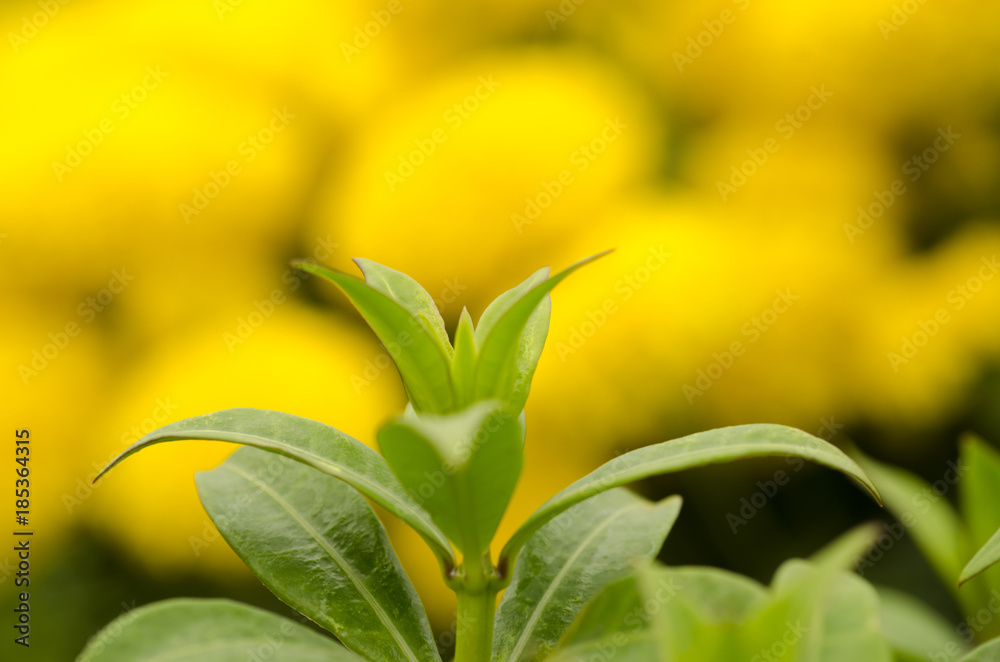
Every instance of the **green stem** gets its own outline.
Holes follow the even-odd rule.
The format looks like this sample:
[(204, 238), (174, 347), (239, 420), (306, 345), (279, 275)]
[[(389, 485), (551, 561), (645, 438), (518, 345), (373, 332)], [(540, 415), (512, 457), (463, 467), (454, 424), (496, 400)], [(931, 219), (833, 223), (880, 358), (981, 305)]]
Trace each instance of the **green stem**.
[(489, 662), (491, 658), (494, 619), (497, 592), (492, 588), (487, 586), (471, 592), (465, 587), (457, 591), (457, 621), (455, 662)]

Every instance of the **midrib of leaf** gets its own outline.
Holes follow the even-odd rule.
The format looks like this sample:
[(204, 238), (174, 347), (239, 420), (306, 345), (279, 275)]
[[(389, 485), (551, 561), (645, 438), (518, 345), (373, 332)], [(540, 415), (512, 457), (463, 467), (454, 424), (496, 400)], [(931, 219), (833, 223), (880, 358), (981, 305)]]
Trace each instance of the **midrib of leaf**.
[(419, 662), (419, 659), (411, 649), (388, 615), (372, 594), (368, 591), (363, 582), (357, 575), (347, 561), (341, 556), (337, 550), (330, 546), (324, 537), (285, 500), (265, 483), (239, 469), (223, 464), (222, 467), (242, 477), (266, 494), (294, 518), (299, 525), (329, 554), (334, 561), (345, 573), (375, 612), (407, 657), (414, 662)]
[[(244, 433), (227, 433), (227, 438), (222, 438), (213, 430), (185, 430), (184, 435), (189, 438), (231, 442), (235, 439), (253, 440), (262, 446), (281, 449), (292, 459), (307, 458), (319, 465), (328, 473), (334, 476), (349, 476), (352, 480), (397, 506), (416, 520), (428, 527), (428, 531), (437, 534), (437, 527), (421, 513), (381, 485), (370, 481), (361, 475), (343, 466), (332, 463), (324, 458), (304, 449), (299, 449), (279, 441)], [(452, 559), (450, 547), (433, 535), (433, 541), (446, 558)]]
[(576, 560), (593, 541), (601, 533), (619, 516), (624, 512), (631, 509), (649, 507), (645, 504), (638, 503), (623, 506), (608, 516), (583, 540), (556, 575), (532, 612), (526, 624), (524, 631), (512, 650), (510, 656), (506, 659), (510, 662), (515, 661), (529, 641), (531, 634), (541, 615), (542, 610), (551, 598)]

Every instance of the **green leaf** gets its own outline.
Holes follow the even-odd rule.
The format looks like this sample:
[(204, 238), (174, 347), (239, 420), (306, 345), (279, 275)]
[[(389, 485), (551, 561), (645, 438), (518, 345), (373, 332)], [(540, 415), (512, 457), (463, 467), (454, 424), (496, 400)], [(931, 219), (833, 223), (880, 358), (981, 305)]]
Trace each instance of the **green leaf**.
[(854, 455), (865, 470), (880, 487), (887, 507), (908, 530), (917, 546), (927, 558), (941, 579), (967, 608), (977, 609), (974, 596), (964, 595), (955, 589), (956, 581), (961, 574), (964, 563), (972, 555), (967, 531), (957, 513), (944, 496), (935, 492), (933, 487), (917, 476), (902, 469), (884, 464), (855, 451)]
[(658, 660), (655, 637), (648, 626), (650, 616), (644, 605), (644, 599), (640, 595), (634, 575), (630, 575), (606, 585), (584, 608), (562, 638), (552, 656), (547, 658), (547, 662), (588, 662), (595, 659), (604, 662), (648, 662)]
[[(561, 662), (589, 662), (594, 659), (621, 662), (731, 662), (735, 660), (785, 662), (891, 662), (891, 651), (880, 633), (877, 595), (866, 581), (836, 568), (843, 561), (835, 554), (823, 552), (824, 564), (796, 560), (783, 564), (769, 590), (751, 580), (720, 569), (692, 567), (666, 568), (657, 564), (639, 567), (633, 576), (609, 585), (587, 606), (566, 633), (551, 660)], [(833, 546), (844, 551), (847, 540), (860, 540), (853, 532)]]
[[(578, 649), (585, 644), (588, 650), (596, 643), (610, 642), (614, 634), (629, 636), (636, 630), (643, 630), (648, 623), (648, 618), (644, 608), (644, 601), (639, 592), (635, 572), (607, 584), (584, 607), (560, 639), (557, 651), (552, 659), (562, 658), (561, 651)], [(673, 586), (669, 586), (672, 594), (676, 593)]]
[(966, 656), (962, 658), (959, 662), (996, 662), (1000, 657), (1000, 639), (994, 639), (978, 647)]
[(463, 308), (455, 334), (455, 350), (451, 366), (451, 375), (455, 390), (457, 407), (464, 408), (473, 402), (474, 379), (476, 364), (478, 357), (478, 344), (476, 340), (473, 324), (467, 309)]
[(522, 546), (541, 526), (566, 509), (598, 493), (651, 476), (716, 463), (751, 457), (801, 457), (838, 470), (856, 479), (878, 500), (878, 491), (858, 465), (831, 444), (799, 430), (778, 425), (758, 424), (737, 426), (712, 430), (643, 448), (621, 455), (571, 485), (546, 502), (526, 520), (507, 543), (500, 557), (500, 563), (512, 564)]
[(744, 642), (747, 632), (737, 627), (747, 622), (758, 609), (768, 601), (767, 591), (756, 582), (725, 571), (709, 568), (669, 568), (654, 565), (638, 570), (640, 593), (643, 599), (644, 615), (653, 633), (660, 660), (700, 662), (704, 660), (751, 660)]
[[(475, 399), (499, 398), (507, 402), (511, 412), (519, 412), (523, 409), (548, 325), (548, 303), (537, 317), (533, 315), (554, 287), (579, 268), (603, 256), (606, 252), (579, 261), (556, 275), (530, 287), (524, 293), (525, 284), (537, 279), (542, 272), (537, 272), (524, 283), (505, 294), (503, 300), (488, 317), (485, 312), (479, 326), (484, 328), (475, 380)], [(502, 312), (494, 322), (493, 316)]]
[[(970, 434), (965, 436), (960, 443), (961, 452), (959, 460), (952, 470), (954, 474), (961, 477), (959, 484), (959, 500), (964, 521), (968, 528), (971, 548), (979, 550), (962, 572), (960, 583), (964, 583), (973, 577), (984, 572), (1000, 559), (1000, 540), (997, 535), (1000, 524), (1000, 453), (984, 440)], [(987, 586), (1000, 586), (1000, 569), (992, 569), (984, 576)]]
[(491, 302), (483, 312), (475, 329), (476, 338), (478, 345), (482, 345), (498, 320), (516, 303), (535, 287), (543, 283), (550, 277), (550, 267), (543, 267), (532, 274), (518, 285), (504, 292)]
[(746, 621), (768, 598), (767, 590), (755, 581), (731, 572), (709, 567), (685, 567), (667, 568), (654, 564), (648, 568), (639, 567), (634, 575), (610, 584), (584, 609), (563, 638), (553, 660), (631, 660), (673, 660), (657, 648), (671, 639), (688, 647), (697, 641), (696, 651), (701, 660), (718, 660), (751, 659), (741, 656), (738, 626)]
[(226, 600), (212, 599), (173, 599), (138, 608), (121, 616), (92, 638), (76, 662), (244, 662), (257, 659), (272, 662), (359, 662), (363, 660), (335, 642), (291, 620), (266, 611)]
[(552, 520), (528, 542), (521, 559), (514, 570), (510, 587), (506, 590), (498, 608), (494, 638), (494, 660), (501, 662), (542, 659), (548, 654), (584, 605), (606, 585), (626, 575), (630, 559), (651, 559), (657, 555), (680, 510), (680, 497), (671, 497), (655, 505), (628, 490), (618, 489), (589, 499)]
[(963, 584), (985, 571), (1000, 561), (1000, 530), (998, 530), (988, 542), (979, 550), (962, 570), (959, 579), (959, 585)]
[(196, 482), (203, 505), (225, 539), (263, 583), (284, 602), (334, 634), (350, 649), (370, 660), (440, 661), (425, 613), (417, 595), (390, 546), (385, 530), (366, 500), (353, 487), (298, 462), (253, 448), (241, 448), (215, 470), (197, 473)]
[(354, 261), (364, 274), (366, 283), (389, 297), (406, 309), (419, 320), (426, 331), (437, 340), (442, 351), (450, 358), (453, 351), (443, 319), (432, 296), (414, 279), (403, 273), (364, 258), (355, 258)]
[(857, 567), (859, 559), (871, 548), (881, 533), (881, 527), (874, 523), (865, 523), (857, 526), (842, 535), (812, 555), (810, 560), (819, 566), (832, 568), (838, 570), (853, 570)]
[(450, 374), (450, 356), (441, 344), (441, 340), (436, 332), (428, 330), (424, 323), (409, 309), (372, 285), (354, 276), (309, 261), (293, 261), (293, 266), (310, 273), (324, 277), (339, 287), (361, 314), (394, 359), (411, 401), (417, 410), (435, 413), (446, 413), (454, 409), (455, 403)]
[(191, 418), (165, 426), (141, 438), (113, 460), (100, 472), (95, 481), (130, 455), (152, 445), (170, 441), (200, 439), (242, 444), (283, 455), (344, 481), (412, 527), (428, 544), (437, 556), (445, 573), (455, 566), (456, 559), (445, 535), (434, 525), (430, 516), (409, 494), (379, 454), (353, 438), (325, 424), (280, 412), (252, 409), (231, 409)]
[[(878, 596), (871, 585), (856, 575), (837, 569), (837, 563), (819, 565), (793, 558), (780, 567), (772, 584), (772, 600), (755, 618), (748, 628), (746, 644), (748, 656), (772, 654), (776, 659), (813, 660), (820, 662), (892, 662), (892, 651), (881, 632)], [(787, 657), (780, 654), (781, 643), (790, 651)]]
[(955, 628), (939, 614), (923, 602), (908, 594), (884, 587), (878, 587), (882, 628), (883, 635), (892, 646), (899, 662), (952, 662), (960, 657), (967, 648), (957, 635)]
[(476, 404), (461, 412), (446, 416), (424, 415), (404, 415), (385, 425), (378, 433), (378, 442), (384, 458), (411, 494), (423, 504), (437, 525), (458, 547), (465, 557), (479, 556), (487, 550), (520, 476), (523, 458), (522, 433), (518, 420), (505, 411), (496, 400)]
[[(530, 315), (519, 337), (516, 356), (514, 381), (511, 391), (507, 396), (513, 404), (511, 409), (522, 408), (526, 400), (535, 369), (540, 358), (548, 332), (551, 309), (551, 296), (547, 294)], [(511, 307), (525, 296), (535, 287), (545, 282), (549, 276), (549, 267), (537, 271), (522, 283), (501, 295), (491, 303), (481, 317), (475, 332), (478, 344), (482, 345), (495, 325)]]

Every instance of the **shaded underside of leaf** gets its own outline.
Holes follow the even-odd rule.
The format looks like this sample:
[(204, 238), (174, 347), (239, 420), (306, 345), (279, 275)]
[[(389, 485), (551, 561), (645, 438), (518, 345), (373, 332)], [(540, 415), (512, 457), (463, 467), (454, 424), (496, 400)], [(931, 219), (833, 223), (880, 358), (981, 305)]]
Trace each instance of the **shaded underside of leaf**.
[(801, 457), (840, 471), (858, 481), (878, 500), (878, 491), (859, 466), (837, 448), (822, 440), (796, 429), (778, 425), (756, 424), (716, 429), (643, 448), (621, 455), (569, 486), (540, 507), (514, 534), (501, 553), (501, 562), (515, 559), (520, 549), (536, 530), (568, 507), (603, 491), (655, 475), (711, 464), (753, 457)]
[(455, 557), (447, 538), (433, 523), (431, 517), (408, 493), (379, 454), (353, 438), (323, 423), (279, 412), (253, 409), (231, 409), (186, 419), (163, 427), (141, 438), (112, 461), (98, 476), (95, 481), (127, 457), (149, 446), (170, 441), (200, 439), (242, 444), (288, 457), (344, 481), (383, 507), (409, 525), (429, 544), (445, 570), (455, 565)]

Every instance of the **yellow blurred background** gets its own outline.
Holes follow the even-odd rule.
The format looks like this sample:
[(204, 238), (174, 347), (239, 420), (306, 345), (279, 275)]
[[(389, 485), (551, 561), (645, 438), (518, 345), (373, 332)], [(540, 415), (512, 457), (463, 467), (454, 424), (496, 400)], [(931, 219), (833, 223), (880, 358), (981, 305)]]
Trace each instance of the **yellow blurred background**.
[[(235, 405), (275, 409), (321, 420), (371, 444), (376, 426), (403, 407), (403, 392), (378, 343), (333, 289), (288, 269), (287, 260), (306, 256), (349, 271), (351, 257), (365, 256), (412, 275), (434, 296), (451, 328), (465, 305), (476, 319), (490, 300), (544, 264), (558, 268), (609, 247), (617, 250), (556, 289), (549, 338), (529, 402), (527, 468), (499, 538), (550, 495), (621, 450), (720, 425), (764, 421), (790, 424), (841, 442), (849, 435), (893, 460), (929, 466), (952, 451), (955, 431), (969, 427), (1000, 441), (1000, 263), (1000, 5), (983, 2), (715, 0), (692, 2), (569, 0), (376, 0), (369, 2), (182, 0), (127, 3), (96, 0), (9, 0), (0, 6), (0, 285), (5, 447), (0, 494), (13, 490), (13, 430), (31, 429), (37, 644), (26, 659), (70, 660), (91, 631), (134, 603), (178, 594), (231, 595), (271, 605), (212, 527), (197, 501), (192, 472), (216, 465), (233, 448), (195, 442), (155, 447), (90, 487), (95, 470), (139, 436), (167, 422)], [(430, 558), (413, 535), (389, 519), (386, 523), (439, 631), (448, 630), (451, 604)], [(12, 595), (10, 552), (0, 552), (4, 610)], [(814, 507), (846, 522), (855, 512), (828, 502)], [(753, 484), (753, 471), (736, 479), (737, 490)]]

